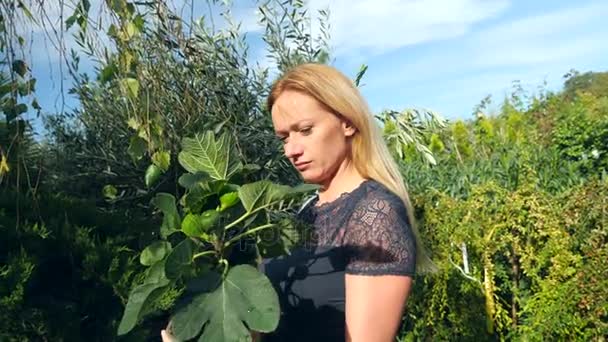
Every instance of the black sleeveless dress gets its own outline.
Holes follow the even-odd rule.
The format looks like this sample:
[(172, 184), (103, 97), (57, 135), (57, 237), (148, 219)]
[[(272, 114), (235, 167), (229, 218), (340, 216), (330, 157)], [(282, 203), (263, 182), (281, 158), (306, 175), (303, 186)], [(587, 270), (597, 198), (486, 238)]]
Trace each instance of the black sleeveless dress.
[(345, 338), (345, 291), (344, 274), (371, 275), (397, 275), (414, 276), (416, 255), (415, 241), (403, 202), (383, 185), (373, 180), (366, 180), (351, 192), (343, 194), (334, 201), (317, 206), (318, 198), (313, 199), (299, 214), (297, 218), (312, 226), (312, 236), (289, 255), (264, 260), (260, 268), (268, 277), (278, 294), (281, 308), (281, 317), (277, 331), (263, 336), (263, 342), (290, 341), (337, 341), (342, 342)]

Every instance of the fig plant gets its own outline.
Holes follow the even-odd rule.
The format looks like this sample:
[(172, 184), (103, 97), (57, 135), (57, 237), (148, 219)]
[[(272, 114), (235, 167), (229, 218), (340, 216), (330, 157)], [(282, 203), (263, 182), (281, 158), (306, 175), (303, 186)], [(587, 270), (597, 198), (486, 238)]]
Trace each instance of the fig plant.
[(280, 313), (277, 295), (268, 278), (255, 267), (260, 258), (287, 252), (298, 239), (297, 225), (288, 212), (303, 195), (315, 188), (309, 184), (293, 187), (276, 184), (266, 180), (244, 183), (247, 174), (260, 167), (253, 165), (243, 165), (233, 148), (229, 135), (224, 134), (216, 138), (212, 131), (182, 139), (182, 149), (178, 156), (179, 163), (187, 171), (177, 181), (184, 189), (184, 195), (178, 200), (171, 194), (158, 192), (151, 202), (164, 214), (158, 239), (140, 253), (140, 263), (148, 268), (143, 283), (134, 287), (130, 293), (118, 331), (119, 336), (128, 333), (142, 320), (151, 304), (168, 288), (177, 287), (184, 291), (172, 310), (171, 325), (173, 333), (180, 341), (200, 337), (199, 341), (246, 341), (251, 339), (250, 330), (269, 333), (277, 327)]

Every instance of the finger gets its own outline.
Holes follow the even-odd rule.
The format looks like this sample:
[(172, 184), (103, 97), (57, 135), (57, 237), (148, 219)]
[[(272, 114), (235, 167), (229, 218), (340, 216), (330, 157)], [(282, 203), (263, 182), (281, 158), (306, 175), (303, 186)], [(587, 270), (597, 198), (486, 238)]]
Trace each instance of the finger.
[(165, 330), (161, 330), (161, 334), (162, 340), (164, 342), (176, 342), (176, 339)]

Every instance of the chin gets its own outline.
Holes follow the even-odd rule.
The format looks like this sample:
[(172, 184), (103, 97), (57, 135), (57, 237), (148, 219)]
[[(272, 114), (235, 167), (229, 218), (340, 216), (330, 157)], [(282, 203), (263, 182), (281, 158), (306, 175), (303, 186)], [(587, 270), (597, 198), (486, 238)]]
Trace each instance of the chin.
[(310, 171), (311, 170), (305, 170), (307, 171), (300, 172), (300, 174), (305, 183), (317, 184), (321, 184), (322, 180), (322, 176), (318, 174)]

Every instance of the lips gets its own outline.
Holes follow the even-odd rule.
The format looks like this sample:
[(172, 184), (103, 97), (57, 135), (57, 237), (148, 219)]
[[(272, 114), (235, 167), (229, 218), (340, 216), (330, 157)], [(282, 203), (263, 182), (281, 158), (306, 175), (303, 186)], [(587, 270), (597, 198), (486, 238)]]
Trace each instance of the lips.
[(300, 162), (294, 163), (294, 166), (300, 171), (302, 171), (306, 169), (311, 162), (309, 161), (305, 161), (307, 162)]

